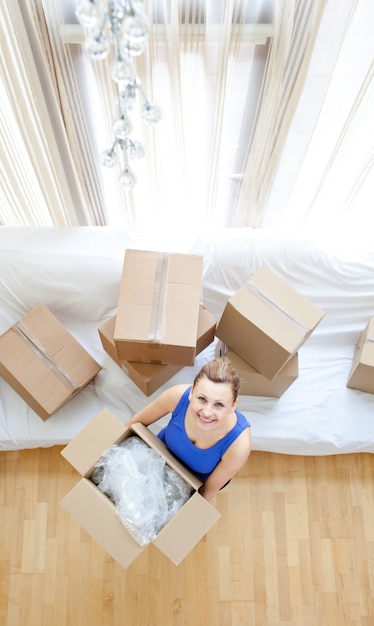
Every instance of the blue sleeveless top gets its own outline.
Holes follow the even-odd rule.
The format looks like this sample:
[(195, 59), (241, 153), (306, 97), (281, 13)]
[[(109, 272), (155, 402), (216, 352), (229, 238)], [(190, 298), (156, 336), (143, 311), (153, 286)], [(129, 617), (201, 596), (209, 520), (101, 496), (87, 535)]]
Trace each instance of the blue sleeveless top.
[(171, 452), (194, 473), (195, 473), (203, 483), (213, 471), (230, 445), (235, 441), (242, 431), (251, 426), (243, 414), (236, 410), (237, 422), (234, 426), (224, 437), (211, 447), (206, 449), (201, 449), (195, 446), (188, 437), (185, 428), (185, 417), (189, 402), (190, 387), (183, 394), (173, 412), (169, 422), (157, 435), (160, 440), (164, 442)]

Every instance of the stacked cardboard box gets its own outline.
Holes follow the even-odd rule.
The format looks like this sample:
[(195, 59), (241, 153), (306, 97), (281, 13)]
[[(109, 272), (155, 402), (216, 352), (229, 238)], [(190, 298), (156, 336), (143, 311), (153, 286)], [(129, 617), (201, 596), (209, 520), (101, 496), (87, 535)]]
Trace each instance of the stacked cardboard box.
[(0, 374), (43, 420), (47, 419), (95, 378), (101, 367), (48, 309), (45, 305), (39, 304), (0, 337)]
[(159, 549), (177, 566), (220, 517), (220, 513), (205, 499), (197, 492), (202, 483), (183, 465), (177, 461), (162, 442), (150, 431), (141, 424), (134, 424), (130, 429), (123, 424), (111, 413), (104, 408), (63, 450), (62, 454), (81, 475), (81, 479), (63, 499), (60, 503), (122, 567), (127, 568), (145, 548), (136, 542), (133, 537), (121, 522), (112, 501), (100, 491), (90, 479), (96, 462), (100, 459), (105, 450), (134, 434), (139, 437), (162, 456), (166, 463), (180, 475), (193, 489), (192, 495), (177, 513), (159, 533), (153, 543)]
[(198, 255), (136, 250), (128, 249), (125, 254), (114, 334), (118, 359), (129, 361), (183, 365), (193, 365), (196, 354), (196, 349), (202, 281), (203, 257)]
[[(216, 335), (228, 348), (232, 355), (242, 358), (238, 365), (246, 381), (254, 380), (256, 373), (264, 378), (257, 378), (257, 382), (262, 384), (267, 380), (274, 384), (266, 386), (271, 395), (277, 391), (282, 393), (297, 377), (297, 355), (299, 350), (325, 315), (321, 310), (267, 267), (263, 266), (251, 276), (247, 284), (243, 285), (227, 302), (217, 326)], [(253, 389), (252, 383), (246, 389)], [(249, 371), (245, 363), (251, 367)], [(287, 372), (284, 368), (289, 364)]]
[(374, 394), (374, 317), (371, 317), (367, 323), (365, 328), (359, 337), (355, 347), (352, 363), (346, 387)]
[(216, 356), (226, 355), (238, 373), (241, 381), (240, 388), (240, 395), (259, 396), (280, 398), (291, 385), (298, 377), (298, 354), (295, 354), (272, 380), (268, 380), (265, 376), (261, 374), (228, 347), (219, 341), (216, 347)]
[(203, 257), (198, 255), (127, 249), (125, 253), (118, 303), (117, 314), (98, 329), (101, 341), (105, 350), (127, 374), (132, 381), (148, 396), (154, 392), (185, 366), (193, 365), (197, 354), (214, 341), (216, 325), (216, 321), (201, 304)]
[[(119, 359), (118, 356), (114, 339), (116, 316), (113, 316), (99, 328), (99, 333), (102, 345), (107, 354), (123, 369), (128, 376), (139, 388), (146, 396), (150, 396), (166, 382), (172, 378), (184, 366), (173, 364), (134, 362)], [(216, 320), (210, 314), (203, 305), (200, 305), (198, 328), (196, 347), (196, 354), (198, 354), (211, 343), (214, 341), (216, 324)]]

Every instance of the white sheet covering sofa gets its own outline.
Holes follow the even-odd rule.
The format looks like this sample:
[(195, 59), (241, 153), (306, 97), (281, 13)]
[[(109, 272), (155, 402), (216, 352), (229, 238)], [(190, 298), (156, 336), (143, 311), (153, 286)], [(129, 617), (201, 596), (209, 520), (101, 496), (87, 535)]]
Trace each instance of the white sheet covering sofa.
[[(103, 350), (97, 329), (116, 311), (124, 255), (126, 248), (202, 254), (204, 258), (202, 302), (218, 322), (227, 300), (261, 265), (266, 265), (326, 312), (323, 320), (299, 351), (299, 377), (280, 398), (240, 396), (239, 407), (248, 417), (252, 426), (253, 448), (257, 450), (303, 455), (323, 455), (356, 452), (374, 452), (374, 395), (346, 388), (356, 342), (370, 317), (374, 316), (374, 249), (336, 247), (332, 250), (307, 240), (287, 239), (267, 231), (244, 229), (227, 229), (208, 235), (142, 232), (119, 228), (18, 228), (0, 227), (0, 335), (40, 302), (44, 303), (102, 366), (96, 379), (45, 422), (35, 413), (4, 380), (0, 378), (0, 449), (5, 450), (45, 447), (69, 442), (104, 406), (124, 421), (150, 401)], [(194, 367), (185, 367), (154, 394), (175, 383), (192, 381), (201, 364), (214, 356), (216, 340), (197, 357)], [(158, 429), (166, 418), (153, 429)]]

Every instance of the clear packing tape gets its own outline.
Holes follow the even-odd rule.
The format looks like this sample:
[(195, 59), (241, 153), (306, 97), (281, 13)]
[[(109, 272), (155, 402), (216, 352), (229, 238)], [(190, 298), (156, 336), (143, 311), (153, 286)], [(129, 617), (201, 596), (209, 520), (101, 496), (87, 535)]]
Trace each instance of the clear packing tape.
[(193, 489), (177, 472), (168, 466), (162, 456), (151, 448), (136, 436), (131, 436), (119, 444), (114, 445), (106, 450), (100, 460), (96, 463), (91, 479), (103, 493), (113, 501), (118, 515), (122, 523), (140, 545), (146, 545), (156, 538), (161, 530), (180, 509), (192, 494)]
[(21, 337), (26, 344), (36, 355), (54, 374), (57, 377), (64, 383), (73, 390), (77, 391), (79, 387), (74, 380), (66, 370), (64, 370), (48, 352), (38, 339), (30, 332), (26, 325), (19, 321), (11, 328), (15, 333)]
[(274, 312), (285, 321), (292, 326), (303, 336), (307, 334), (309, 329), (303, 324), (301, 320), (296, 319), (295, 314), (285, 308), (286, 307), (276, 300), (273, 295), (268, 294), (264, 289), (249, 280), (244, 286), (245, 289), (253, 295), (261, 302)]
[(162, 324), (165, 296), (166, 284), (167, 280), (168, 260), (169, 255), (166, 253), (158, 252), (157, 257), (155, 276), (153, 291), (153, 298), (150, 323), (148, 336), (148, 340), (156, 343), (160, 343), (162, 339)]

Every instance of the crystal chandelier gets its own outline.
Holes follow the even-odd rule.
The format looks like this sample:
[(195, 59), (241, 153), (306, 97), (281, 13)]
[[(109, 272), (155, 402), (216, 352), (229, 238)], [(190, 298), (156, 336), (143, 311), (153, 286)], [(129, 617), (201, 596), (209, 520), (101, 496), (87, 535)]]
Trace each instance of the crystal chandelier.
[(145, 152), (143, 144), (129, 137), (133, 130), (132, 114), (138, 101), (140, 105), (142, 118), (149, 125), (155, 125), (161, 118), (161, 110), (159, 106), (148, 99), (143, 90), (135, 68), (134, 59), (145, 51), (149, 36), (150, 26), (141, 0), (77, 0), (75, 14), (85, 32), (84, 53), (92, 60), (96, 61), (105, 59), (112, 52), (111, 76), (116, 85), (117, 93), (117, 115), (112, 126), (114, 139), (112, 146), (102, 153), (101, 160), (104, 167), (113, 167), (118, 164), (122, 167), (119, 181), (122, 187), (128, 191), (132, 190), (137, 181), (135, 174), (129, 164), (130, 160), (142, 158)]

